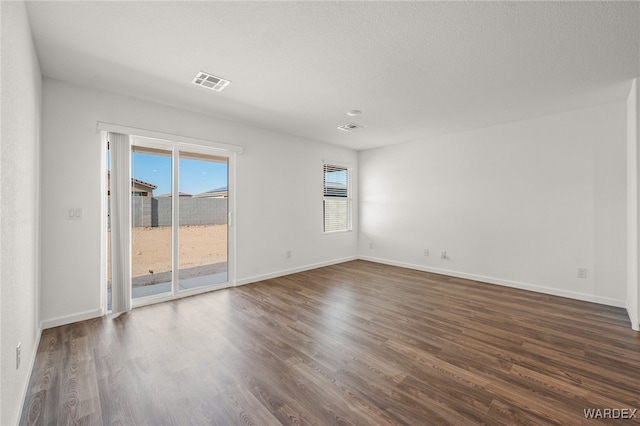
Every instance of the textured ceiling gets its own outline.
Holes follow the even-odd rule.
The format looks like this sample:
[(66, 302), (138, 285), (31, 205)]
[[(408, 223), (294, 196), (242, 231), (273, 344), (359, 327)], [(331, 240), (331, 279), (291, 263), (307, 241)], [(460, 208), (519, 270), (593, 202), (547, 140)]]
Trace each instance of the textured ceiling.
[[(29, 2), (27, 7), (43, 75), (164, 103), (260, 127), (356, 149), (362, 149), (430, 137), (559, 112), (624, 98), (629, 88), (629, 80), (640, 75), (640, 2), (201, 2), (180, 1), (174, 2)], [(198, 71), (210, 72), (233, 82), (220, 94), (190, 84)], [(365, 127), (353, 133), (342, 132), (335, 127), (352, 121)], [(345, 114), (353, 108), (364, 112), (353, 119)]]

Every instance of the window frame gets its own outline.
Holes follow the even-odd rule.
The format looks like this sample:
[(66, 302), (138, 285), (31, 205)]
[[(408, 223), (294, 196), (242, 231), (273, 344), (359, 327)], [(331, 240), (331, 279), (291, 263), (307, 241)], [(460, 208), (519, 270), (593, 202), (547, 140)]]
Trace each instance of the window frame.
[[(331, 235), (352, 232), (353, 230), (353, 202), (352, 179), (353, 168), (351, 164), (344, 163), (336, 161), (323, 160), (322, 175), (322, 227), (324, 235)], [(326, 231), (326, 201), (335, 201), (338, 200), (345, 200), (347, 208), (346, 218), (346, 228)], [(328, 166), (334, 168), (346, 171), (346, 197), (326, 195), (326, 184), (325, 180)]]

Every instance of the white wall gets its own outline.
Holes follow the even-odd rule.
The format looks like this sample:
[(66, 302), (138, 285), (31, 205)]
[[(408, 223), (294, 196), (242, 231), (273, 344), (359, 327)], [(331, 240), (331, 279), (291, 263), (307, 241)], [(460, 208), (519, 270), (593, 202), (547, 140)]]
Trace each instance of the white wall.
[(627, 284), (626, 307), (634, 330), (640, 330), (639, 313), (640, 309), (639, 278), (639, 229), (640, 213), (639, 209), (640, 197), (639, 189), (640, 185), (640, 178), (639, 174), (640, 166), (640, 99), (638, 79), (634, 79), (627, 101), (627, 229)]
[[(100, 297), (100, 254), (101, 162), (100, 135), (96, 130), (96, 123), (100, 121), (243, 146), (246, 150), (237, 158), (237, 216), (237, 282), (243, 283), (302, 269), (355, 257), (357, 250), (357, 232), (324, 236), (322, 228), (322, 159), (328, 159), (356, 164), (358, 154), (354, 151), (255, 128), (157, 104), (89, 89), (45, 77), (43, 85), (43, 158), (42, 217), (42, 281), (41, 316), (45, 326), (51, 326), (101, 314)], [(83, 208), (83, 221), (64, 220), (67, 207)], [(292, 250), (292, 259), (285, 259), (286, 250)]]
[[(0, 425), (17, 424), (40, 332), (38, 317), (39, 265), (39, 213), (40, 177), (39, 173), (41, 88), (42, 78), (31, 35), (24, 4), (20, 2), (1, 2), (1, 113), (0, 174), (0, 343)], [(16, 370), (16, 345), (21, 342), (22, 357), (20, 367)]]
[[(363, 257), (394, 264), (618, 306), (624, 306), (626, 284), (625, 103), (621, 102), (456, 134), (430, 140), (359, 152), (360, 188), (360, 229), (359, 254)], [(588, 268), (587, 280), (577, 278), (577, 268)], [(440, 259), (440, 251), (447, 251), (447, 259)], [(422, 254), (425, 248), (431, 250), (428, 258)]]

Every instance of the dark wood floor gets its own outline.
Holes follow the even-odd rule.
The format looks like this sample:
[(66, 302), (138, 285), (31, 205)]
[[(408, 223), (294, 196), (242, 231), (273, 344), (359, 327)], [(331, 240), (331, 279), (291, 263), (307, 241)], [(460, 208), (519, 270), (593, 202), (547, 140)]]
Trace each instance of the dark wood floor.
[(218, 424), (222, 425), (331, 424), (493, 424), (596, 424), (598, 420), (585, 420), (584, 409), (640, 409), (640, 333), (632, 331), (625, 310), (361, 261), (356, 261), (138, 309), (116, 318), (105, 317), (43, 331), (22, 417), (21, 424), (90, 424), (159, 425)]

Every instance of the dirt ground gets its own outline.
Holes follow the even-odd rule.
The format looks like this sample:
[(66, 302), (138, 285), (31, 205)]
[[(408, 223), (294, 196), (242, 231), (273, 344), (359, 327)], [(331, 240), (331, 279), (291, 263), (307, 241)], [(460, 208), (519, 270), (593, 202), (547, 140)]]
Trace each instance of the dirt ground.
[[(198, 225), (196, 226), (180, 226), (179, 231), (179, 265), (180, 269), (213, 264), (227, 261), (227, 225)], [(132, 277), (148, 275), (152, 270), (154, 274), (171, 271), (171, 227), (137, 227), (132, 229)], [(110, 281), (111, 269), (109, 256), (108, 269), (108, 280)]]

